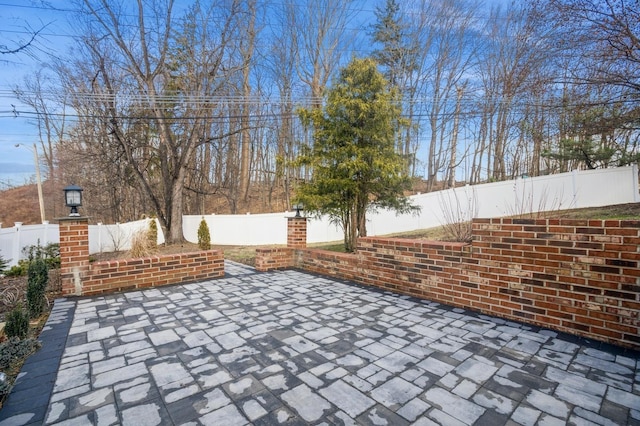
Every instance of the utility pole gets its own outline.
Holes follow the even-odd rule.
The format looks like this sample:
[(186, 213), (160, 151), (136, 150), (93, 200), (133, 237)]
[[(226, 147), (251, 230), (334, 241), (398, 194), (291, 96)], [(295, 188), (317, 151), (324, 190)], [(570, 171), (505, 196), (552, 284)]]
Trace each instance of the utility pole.
[(36, 175), (36, 179), (38, 194), (40, 213), (41, 219), (41, 223), (45, 223), (45, 211), (43, 198), (42, 185), (39, 162), (39, 158), (37, 149), (37, 145), (33, 142), (33, 148), (23, 144), (16, 144), (15, 147), (19, 147), (21, 146), (26, 148), (33, 152), (34, 158), (35, 167)]

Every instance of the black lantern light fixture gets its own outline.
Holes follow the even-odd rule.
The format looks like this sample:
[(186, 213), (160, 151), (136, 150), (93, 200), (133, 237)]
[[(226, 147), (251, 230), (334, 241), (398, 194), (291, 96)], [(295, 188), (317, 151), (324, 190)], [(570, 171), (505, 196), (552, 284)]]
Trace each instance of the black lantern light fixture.
[(72, 217), (79, 217), (80, 215), (77, 209), (78, 207), (82, 206), (82, 193), (83, 189), (76, 185), (69, 185), (63, 189), (65, 197), (65, 205), (71, 209), (69, 216)]
[(295, 217), (297, 218), (301, 217), (301, 216), (300, 212), (304, 210), (304, 206), (303, 203), (299, 203), (294, 205), (293, 204), (293, 208), (296, 212), (296, 213)]

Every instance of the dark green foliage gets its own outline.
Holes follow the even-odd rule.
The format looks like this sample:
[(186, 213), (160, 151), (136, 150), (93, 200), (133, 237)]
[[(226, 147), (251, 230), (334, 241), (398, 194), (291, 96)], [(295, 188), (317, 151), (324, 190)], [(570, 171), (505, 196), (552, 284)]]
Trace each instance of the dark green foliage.
[(27, 337), (29, 329), (29, 317), (20, 304), (18, 304), (13, 310), (8, 313), (6, 317), (5, 333), (9, 339), (14, 338), (23, 339)]
[(34, 338), (25, 339), (9, 338), (7, 341), (0, 343), (0, 370), (5, 370), (17, 361), (22, 360), (39, 348), (41, 344)]
[[(32, 338), (20, 339), (16, 337), (12, 337), (4, 342), (0, 343), (0, 371), (6, 371), (13, 368), (18, 369), (27, 357), (34, 352), (40, 347), (40, 343), (35, 339)], [(12, 380), (8, 379), (0, 383), (0, 401), (3, 401), (10, 392), (12, 388)]]
[(209, 228), (207, 223), (203, 217), (200, 223), (197, 234), (198, 236), (198, 244), (201, 250), (209, 250), (211, 247), (211, 240)]
[(16, 277), (25, 275), (27, 270), (28, 262), (23, 260), (21, 260), (18, 264), (13, 266), (9, 269), (4, 272), (5, 275), (9, 277)]
[[(27, 357), (37, 350), (40, 346), (40, 344), (37, 340), (32, 338), (20, 339), (16, 337), (12, 337), (0, 344), (0, 371), (6, 371), (13, 368), (18, 369)], [(12, 388), (12, 380), (7, 380), (0, 383), (0, 401), (3, 401), (10, 392)]]
[(12, 387), (11, 383), (7, 381), (4, 381), (0, 382), (0, 401), (4, 400), (5, 397), (8, 396), (11, 391)]
[(376, 21), (372, 26), (372, 33), (373, 41), (379, 44), (382, 48), (374, 50), (373, 57), (385, 70), (385, 76), (391, 85), (400, 89), (404, 88), (404, 82), (409, 74), (416, 71), (417, 66), (416, 61), (418, 49), (416, 43), (410, 43), (407, 36), (408, 26), (403, 20), (403, 14), (397, 0), (387, 0), (384, 7), (377, 6), (375, 11)]
[(30, 261), (28, 269), (27, 298), (27, 303), (29, 314), (32, 318), (38, 317), (44, 311), (46, 304), (45, 292), (48, 282), (48, 267), (44, 258), (40, 257), (37, 257)]
[(8, 266), (8, 260), (6, 260), (0, 253), (0, 273), (3, 273)]
[(23, 248), (23, 252), (27, 254), (29, 261), (31, 261), (36, 258), (40, 258), (44, 259), (47, 265), (51, 269), (56, 269), (60, 267), (60, 249), (59, 244), (55, 243), (51, 243), (43, 247), (38, 240), (38, 244), (29, 246)]
[(543, 157), (554, 159), (571, 164), (583, 164), (589, 169), (605, 168), (612, 166), (622, 166), (634, 163), (640, 160), (640, 154), (634, 154), (621, 149), (617, 145), (609, 146), (602, 145), (602, 143), (591, 138), (583, 139), (575, 138), (563, 139), (559, 143), (557, 151), (547, 150), (542, 153)]
[(402, 122), (396, 90), (392, 90), (372, 59), (354, 59), (340, 74), (333, 86), (327, 93), (325, 107), (299, 111), (304, 124), (312, 127), (314, 143), (310, 148), (304, 149), (298, 159), (298, 164), (313, 169), (313, 176), (310, 181), (302, 183), (296, 190), (296, 198), (305, 205), (305, 209), (313, 214), (327, 214), (333, 222), (342, 227), (345, 238), (345, 250), (349, 252), (355, 250), (356, 238), (366, 236), (366, 214), (380, 208), (392, 210), (400, 213), (417, 211), (403, 194), (411, 188), (411, 180), (407, 174), (403, 157), (395, 151), (396, 136)]

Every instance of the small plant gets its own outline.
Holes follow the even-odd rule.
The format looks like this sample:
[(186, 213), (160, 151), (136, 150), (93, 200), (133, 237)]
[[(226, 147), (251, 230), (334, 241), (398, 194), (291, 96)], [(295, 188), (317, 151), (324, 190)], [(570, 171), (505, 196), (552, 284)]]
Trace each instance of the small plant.
[(4, 272), (4, 274), (8, 277), (15, 277), (22, 276), (26, 274), (28, 262), (21, 260), (18, 264), (13, 266), (9, 269)]
[(149, 228), (147, 234), (149, 241), (149, 247), (153, 248), (157, 246), (158, 231), (157, 224), (155, 218), (152, 217), (149, 223)]
[(37, 257), (32, 260), (29, 263), (27, 274), (28, 275), (27, 290), (27, 305), (30, 317), (35, 318), (42, 314), (44, 311), (47, 303), (45, 293), (49, 278), (49, 269), (44, 258), (41, 257)]
[(29, 317), (20, 304), (18, 304), (13, 310), (8, 313), (6, 318), (5, 333), (10, 340), (12, 338), (23, 339), (27, 337), (29, 329)]
[(477, 215), (478, 209), (477, 195), (474, 189), (471, 194), (467, 194), (467, 200), (459, 198), (459, 190), (454, 188), (448, 191), (442, 191), (439, 196), (441, 209), (443, 214), (444, 221), (443, 226), (447, 240), (462, 242), (468, 242), (472, 240), (472, 219)]
[(151, 255), (152, 249), (150, 246), (150, 241), (147, 230), (141, 229), (133, 234), (131, 244), (130, 255), (135, 258), (145, 257)]
[(0, 274), (3, 274), (4, 272), (8, 267), (8, 265), (9, 261), (7, 260), (0, 254)]
[(207, 223), (203, 217), (201, 221), (197, 232), (198, 240), (198, 245), (201, 250), (209, 250), (211, 247), (211, 240), (209, 228)]
[(38, 244), (24, 247), (23, 251), (27, 256), (29, 261), (38, 258), (44, 259), (50, 269), (56, 269), (60, 267), (60, 247), (58, 243), (51, 243), (43, 247), (38, 240)]
[[(31, 354), (37, 350), (40, 346), (39, 342), (35, 339), (31, 338), (20, 339), (16, 337), (12, 337), (1, 343), (0, 344), (0, 371), (5, 371), (15, 369), (19, 369), (23, 361)], [(7, 378), (5, 375), (4, 380), (0, 381), (0, 401), (4, 400), (11, 390), (12, 387), (13, 377)]]

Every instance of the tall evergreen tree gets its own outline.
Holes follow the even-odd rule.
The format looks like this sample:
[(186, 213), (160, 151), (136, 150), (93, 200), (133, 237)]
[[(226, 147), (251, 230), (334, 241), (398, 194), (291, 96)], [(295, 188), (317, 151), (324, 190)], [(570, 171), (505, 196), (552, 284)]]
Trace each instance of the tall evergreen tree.
[(404, 213), (415, 209), (404, 195), (404, 191), (410, 189), (411, 182), (405, 171), (403, 158), (395, 152), (394, 143), (398, 125), (401, 120), (396, 91), (390, 88), (388, 82), (378, 70), (375, 60), (370, 59), (354, 59), (342, 71), (327, 95), (325, 105), (322, 109), (316, 108), (301, 110), (300, 115), (304, 123), (313, 127), (314, 144), (300, 156), (299, 163), (312, 167), (313, 179), (302, 184), (297, 191), (297, 198), (305, 204), (305, 210), (318, 214), (325, 214), (342, 227), (346, 251), (354, 251), (357, 237), (366, 235), (366, 213), (381, 207)]
[(392, 87), (396, 87), (400, 89), (404, 88), (404, 76), (416, 69), (415, 58), (415, 50), (407, 41), (405, 35), (406, 29), (406, 25), (401, 18), (400, 7), (396, 0), (387, 0), (384, 9), (378, 6), (375, 11), (376, 21), (372, 26), (372, 33), (373, 41), (381, 45), (381, 48), (374, 50), (373, 56), (385, 70), (384, 75), (388, 80)]
[(373, 57), (383, 69), (384, 74), (392, 88), (397, 89), (404, 97), (403, 101), (405, 105), (402, 112), (407, 119), (407, 124), (404, 131), (397, 132), (397, 151), (404, 155), (408, 171), (412, 166), (410, 137), (411, 133), (409, 126), (413, 117), (413, 104), (412, 99), (415, 94), (412, 83), (412, 75), (417, 70), (416, 53), (416, 47), (409, 40), (406, 33), (408, 29), (407, 24), (403, 21), (398, 0), (387, 0), (384, 7), (377, 6), (375, 11), (376, 21), (371, 27), (373, 41), (381, 47), (373, 51)]

